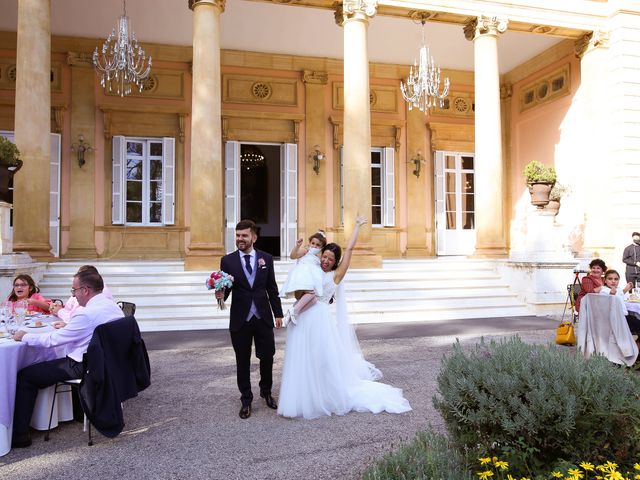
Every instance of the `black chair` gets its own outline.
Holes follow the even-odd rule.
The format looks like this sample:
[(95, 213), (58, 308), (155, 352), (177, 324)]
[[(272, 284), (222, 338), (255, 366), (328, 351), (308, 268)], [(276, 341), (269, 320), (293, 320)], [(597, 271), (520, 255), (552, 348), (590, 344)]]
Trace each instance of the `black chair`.
[(117, 304), (122, 310), (125, 316), (134, 316), (136, 311), (136, 304), (131, 302), (122, 301), (118, 301)]
[[(76, 379), (72, 379), (60, 382), (55, 385), (54, 393), (48, 426), (44, 439), (46, 441), (48, 441), (50, 435), (52, 419), (55, 406), (56, 397), (58, 393), (64, 393), (71, 392), (74, 388), (78, 389), (81, 383), (81, 378)], [(93, 446), (91, 425), (85, 413), (84, 420), (83, 431), (88, 431), (88, 446)]]

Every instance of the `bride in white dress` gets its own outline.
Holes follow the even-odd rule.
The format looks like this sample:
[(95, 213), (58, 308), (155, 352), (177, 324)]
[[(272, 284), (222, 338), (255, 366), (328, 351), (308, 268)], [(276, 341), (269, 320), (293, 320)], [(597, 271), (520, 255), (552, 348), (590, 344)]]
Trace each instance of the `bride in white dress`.
[[(283, 372), (279, 400), (278, 414), (287, 417), (302, 417), (310, 419), (333, 414), (343, 415), (350, 411), (402, 413), (412, 410), (400, 389), (375, 381), (382, 377), (381, 372), (363, 358), (353, 328), (348, 321), (344, 291), (340, 284), (347, 270), (360, 227), (367, 221), (362, 217), (357, 217), (354, 231), (341, 263), (341, 248), (334, 243), (324, 247), (321, 259), (322, 277), (322, 293), (317, 302), (298, 315), (297, 325), (288, 324)], [(335, 316), (331, 313), (330, 302), (333, 297), (337, 307)]]

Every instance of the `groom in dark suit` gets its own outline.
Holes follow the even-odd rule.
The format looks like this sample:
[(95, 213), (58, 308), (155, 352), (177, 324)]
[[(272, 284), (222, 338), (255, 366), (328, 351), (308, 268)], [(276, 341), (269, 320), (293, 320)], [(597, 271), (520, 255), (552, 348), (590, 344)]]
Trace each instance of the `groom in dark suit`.
[(238, 387), (241, 393), (242, 406), (239, 413), (240, 418), (245, 419), (250, 417), (253, 397), (250, 379), (250, 366), (252, 342), (255, 341), (256, 356), (260, 359), (260, 395), (271, 409), (277, 409), (277, 405), (271, 393), (273, 357), (275, 353), (274, 328), (274, 315), (276, 328), (281, 328), (283, 314), (274, 272), (273, 256), (252, 247), (257, 239), (257, 228), (252, 220), (242, 220), (236, 226), (235, 234), (237, 250), (221, 258), (220, 269), (234, 277), (233, 287), (216, 293), (216, 298), (226, 298), (233, 290), (233, 297), (230, 310), (230, 334), (236, 357)]

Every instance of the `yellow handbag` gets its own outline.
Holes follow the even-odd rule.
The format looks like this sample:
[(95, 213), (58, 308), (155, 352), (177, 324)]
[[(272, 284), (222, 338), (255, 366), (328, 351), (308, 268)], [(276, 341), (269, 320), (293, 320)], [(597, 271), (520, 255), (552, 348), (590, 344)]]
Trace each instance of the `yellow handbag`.
[(576, 345), (576, 339), (575, 335), (574, 326), (571, 321), (562, 321), (556, 329), (556, 344), (561, 345), (573, 346)]

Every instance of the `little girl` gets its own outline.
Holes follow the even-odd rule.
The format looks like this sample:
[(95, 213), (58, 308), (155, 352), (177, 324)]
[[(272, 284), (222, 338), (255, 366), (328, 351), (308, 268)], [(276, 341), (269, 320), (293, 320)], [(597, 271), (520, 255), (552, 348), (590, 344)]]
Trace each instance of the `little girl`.
[(289, 274), (281, 291), (281, 297), (287, 297), (294, 296), (298, 300), (293, 306), (293, 313), (288, 312), (289, 319), (295, 323), (295, 317), (312, 305), (317, 301), (317, 296), (322, 296), (322, 271), (320, 267), (320, 254), (322, 249), (326, 244), (326, 237), (324, 231), (320, 230), (309, 237), (309, 243), (308, 247), (302, 247), (303, 240), (299, 239), (290, 254), (290, 258), (299, 260)]
[[(598, 293), (601, 295), (615, 295), (622, 304), (625, 313), (625, 317), (630, 330), (633, 335), (640, 335), (640, 319), (635, 312), (629, 312), (624, 302), (626, 299), (629, 291), (633, 288), (633, 284), (630, 282), (623, 288), (618, 287), (620, 276), (616, 270), (610, 269), (605, 272), (604, 286), (602, 286)], [(636, 339), (636, 342), (640, 342), (640, 339)]]
[(623, 289), (619, 288), (618, 283), (619, 285), (620, 276), (616, 270), (610, 269), (605, 272), (604, 286), (600, 287), (598, 293), (602, 295), (615, 295), (620, 297), (624, 300), (629, 291), (633, 288), (633, 284), (630, 281)]

